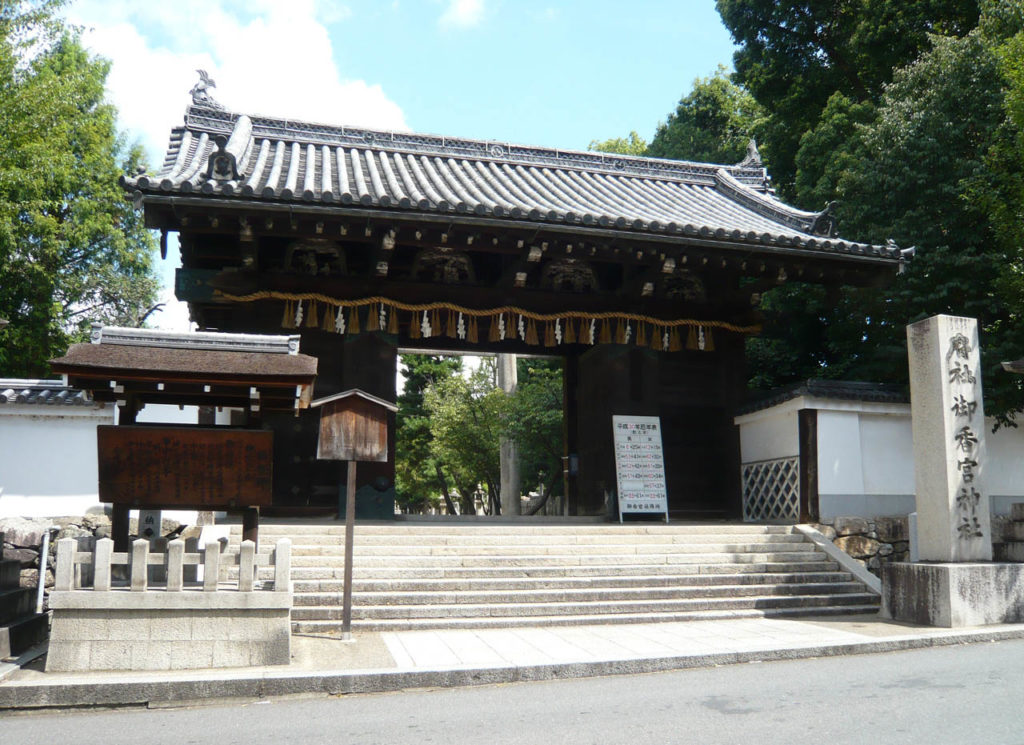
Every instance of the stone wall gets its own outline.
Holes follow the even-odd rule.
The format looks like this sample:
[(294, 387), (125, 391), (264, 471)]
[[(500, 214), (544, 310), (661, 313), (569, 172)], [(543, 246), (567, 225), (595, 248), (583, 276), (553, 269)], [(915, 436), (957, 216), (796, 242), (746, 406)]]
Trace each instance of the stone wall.
[[(812, 525), (841, 549), (862, 564), (875, 575), (880, 577), (883, 565), (892, 562), (910, 562), (909, 535), (909, 520), (905, 517), (878, 517), (869, 519), (852, 516), (843, 516)], [(993, 516), (991, 520), (993, 543), (999, 545), (1011, 538), (1012, 519), (1005, 516)]]
[(909, 539), (908, 520), (904, 517), (880, 517), (868, 519), (859, 517), (838, 517), (813, 526), (845, 552), (865, 566), (870, 571), (877, 576), (881, 576), (881, 567), (888, 562), (909, 561)]
[[(56, 541), (65, 538), (78, 539), (79, 551), (93, 550), (97, 539), (111, 537), (111, 519), (105, 512), (98, 511), (77, 517), (58, 517), (32, 518), (16, 517), (0, 518), (0, 532), (3, 536), (3, 557), (9, 559), (17, 559), (21, 562), (20, 587), (38, 587), (39, 569), (44, 534), (52, 527), (50, 548), (45, 575), (45, 588), (49, 591), (54, 586), (55, 554)], [(175, 520), (163, 519), (161, 535), (187, 538), (193, 535), (198, 536), (199, 528), (187, 528)], [(130, 523), (130, 533), (134, 537), (137, 532), (137, 522), (134, 517)]]

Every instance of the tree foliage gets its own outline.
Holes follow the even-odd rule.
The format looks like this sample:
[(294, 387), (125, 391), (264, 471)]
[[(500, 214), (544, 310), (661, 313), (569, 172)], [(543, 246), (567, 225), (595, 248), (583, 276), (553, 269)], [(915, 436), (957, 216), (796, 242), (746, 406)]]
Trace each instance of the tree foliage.
[(734, 54), (735, 78), (769, 113), (761, 135), (770, 155), (775, 183), (783, 194), (792, 199), (796, 170), (796, 157), (802, 135), (814, 128), (829, 99), (838, 92), (854, 102), (877, 101), (896, 69), (913, 62), (930, 44), (930, 33), (961, 37), (975, 27), (978, 17), (977, 0), (802, 0), (786, 3), (769, 0), (716, 0), (723, 21), (740, 49)]
[(432, 437), (429, 414), (424, 401), (425, 393), (430, 386), (461, 374), (462, 358), (414, 354), (404, 354), (399, 357), (405, 386), (397, 399), (398, 410), (396, 418), (396, 498), (400, 505), (410, 511), (419, 512), (438, 501), (449, 489), (443, 463), (435, 456), (431, 448)]
[(764, 110), (749, 93), (732, 82), (725, 67), (720, 66), (712, 76), (694, 81), (691, 91), (681, 99), (676, 109), (658, 127), (646, 154), (650, 156), (704, 162), (729, 164), (739, 162), (746, 154), (750, 140), (758, 137), (764, 122)]
[(592, 151), (639, 156), (645, 155), (647, 148), (647, 141), (640, 137), (636, 131), (631, 131), (627, 138), (610, 138), (604, 141), (592, 140), (588, 146), (588, 150)]
[(87, 334), (91, 321), (138, 326), (155, 300), (158, 284), (153, 272), (154, 241), (118, 184), (120, 173), (142, 166), (141, 150), (127, 147), (116, 131), (116, 110), (103, 100), (109, 62), (93, 57), (83, 48), (74, 29), (66, 27), (54, 14), (59, 4), (52, 2), (0, 2), (0, 316), (10, 323), (0, 334), (0, 375), (41, 377), (47, 373), (47, 360)]

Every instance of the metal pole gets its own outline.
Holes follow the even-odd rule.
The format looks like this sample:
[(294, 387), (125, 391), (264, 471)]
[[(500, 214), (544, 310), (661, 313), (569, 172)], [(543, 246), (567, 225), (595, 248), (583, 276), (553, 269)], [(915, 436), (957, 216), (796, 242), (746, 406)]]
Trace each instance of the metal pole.
[(345, 531), (345, 554), (343, 594), (343, 615), (342, 640), (351, 640), (352, 575), (356, 481), (356, 461), (348, 461), (346, 490)]

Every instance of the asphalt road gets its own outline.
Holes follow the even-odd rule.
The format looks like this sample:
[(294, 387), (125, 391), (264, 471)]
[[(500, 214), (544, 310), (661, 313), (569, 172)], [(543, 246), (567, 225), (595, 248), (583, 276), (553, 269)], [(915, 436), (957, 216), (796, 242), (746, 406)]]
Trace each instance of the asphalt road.
[(219, 704), (157, 710), (85, 711), (0, 716), (0, 743), (14, 745), (51, 745), (55, 742), (94, 745), (141, 743), (145, 745), (280, 744), (422, 745), (587, 743), (597, 745), (667, 743), (843, 744), (847, 743), (1024, 744), (1024, 640), (882, 654), (740, 665), (667, 673), (399, 693)]

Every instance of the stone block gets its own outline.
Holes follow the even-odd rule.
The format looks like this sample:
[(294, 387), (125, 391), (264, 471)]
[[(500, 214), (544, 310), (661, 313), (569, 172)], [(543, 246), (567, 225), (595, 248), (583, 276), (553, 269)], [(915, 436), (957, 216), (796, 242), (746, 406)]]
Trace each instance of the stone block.
[(1008, 542), (1010, 543), (998, 544), (994, 547), (997, 560), (1005, 562), (1024, 562), (1024, 543), (1020, 542)]
[(194, 638), (193, 633), (193, 614), (182, 610), (170, 610), (166, 611), (154, 611), (150, 619), (150, 641), (167, 641), (186, 640)]
[(213, 657), (217, 662), (217, 667), (243, 667), (251, 665), (251, 650), (254, 645), (250, 642), (222, 640), (213, 641)]
[(882, 567), (882, 616), (899, 621), (950, 628), (1006, 623), (1024, 622), (1024, 565), (1003, 563), (888, 563)]
[(39, 519), (16, 517), (0, 519), (0, 530), (4, 535), (3, 543), (9, 546), (33, 548), (41, 546), (44, 534), (50, 524), (49, 519), (37, 518)]
[(248, 622), (247, 617), (240, 616), (235, 620), (220, 611), (213, 611), (194, 615), (192, 622), (192, 629), (190, 638), (197, 641), (205, 641), (228, 640), (235, 626), (244, 627)]
[(55, 672), (84, 671), (90, 669), (91, 647), (91, 641), (55, 641), (51, 635), (46, 660), (46, 672)]
[(1024, 503), (1013, 503), (1011, 506), (1011, 511), (1010, 516), (1012, 520), (1017, 521), (1024, 521)]
[(119, 611), (110, 615), (109, 622), (109, 639), (117, 639), (134, 642), (148, 642), (151, 638), (152, 613), (133, 613), (129, 611)]
[(135, 645), (121, 641), (93, 641), (91, 644), (90, 669), (99, 671), (106, 670), (132, 670), (132, 650)]
[(885, 543), (893, 543), (899, 541), (908, 541), (909, 537), (908, 520), (903, 517), (885, 517), (883, 518), (876, 518), (875, 522), (878, 540)]
[(838, 536), (846, 536), (864, 534), (869, 531), (868, 521), (863, 518), (849, 516), (851, 517), (837, 517), (834, 522), (835, 531)]
[(857, 535), (838, 537), (835, 541), (835, 545), (854, 558), (865, 559), (875, 556), (878, 552), (881, 545), (877, 540), (863, 536)]

